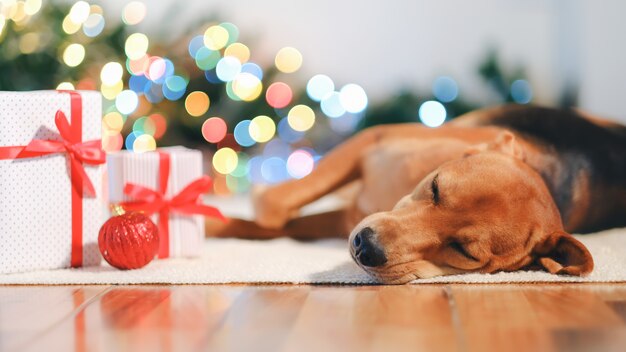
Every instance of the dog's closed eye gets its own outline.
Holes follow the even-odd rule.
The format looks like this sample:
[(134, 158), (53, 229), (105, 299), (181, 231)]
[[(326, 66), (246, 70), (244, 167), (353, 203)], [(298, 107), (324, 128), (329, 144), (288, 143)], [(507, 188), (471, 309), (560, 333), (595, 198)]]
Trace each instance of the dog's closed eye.
[(461, 254), (465, 257), (471, 260), (475, 261), (479, 261), (479, 259), (478, 259), (469, 253), (466, 249), (461, 243), (454, 241), (449, 244), (449, 245), (452, 249)]
[(431, 184), (431, 190), (433, 203), (436, 205), (439, 204), (440, 198), (439, 189), (438, 178), (439, 174), (437, 174), (433, 179), (432, 183)]

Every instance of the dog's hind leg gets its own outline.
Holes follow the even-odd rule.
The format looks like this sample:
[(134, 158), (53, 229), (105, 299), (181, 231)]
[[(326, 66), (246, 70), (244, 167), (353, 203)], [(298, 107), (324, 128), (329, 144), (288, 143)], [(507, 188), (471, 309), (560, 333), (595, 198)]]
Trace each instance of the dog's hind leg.
[(205, 224), (207, 237), (220, 237), (254, 239), (269, 239), (281, 237), (289, 237), (301, 239), (315, 239), (337, 237), (347, 237), (349, 230), (345, 226), (345, 210), (337, 210), (324, 213), (295, 218), (287, 222), (283, 228), (277, 229), (268, 229), (260, 226), (252, 221), (237, 219), (230, 219), (225, 223), (215, 219), (207, 218)]

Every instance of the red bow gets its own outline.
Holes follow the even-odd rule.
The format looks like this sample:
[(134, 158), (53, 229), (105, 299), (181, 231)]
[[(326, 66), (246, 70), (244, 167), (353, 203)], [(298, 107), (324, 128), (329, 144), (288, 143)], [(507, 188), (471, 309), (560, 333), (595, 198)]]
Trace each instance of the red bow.
[(127, 183), (124, 188), (124, 193), (136, 200), (120, 203), (126, 210), (135, 211), (142, 211), (149, 215), (159, 212), (159, 218), (158, 222), (160, 241), (159, 258), (165, 258), (169, 256), (169, 212), (175, 212), (191, 215), (196, 214), (218, 218), (224, 222), (226, 219), (217, 208), (199, 203), (200, 195), (207, 192), (211, 189), (212, 181), (208, 176), (204, 176), (190, 183), (176, 195), (170, 199), (165, 199), (165, 194), (169, 177), (170, 161), (168, 154), (160, 152), (159, 183), (159, 190), (154, 190), (137, 184)]
[(70, 159), (71, 171), (76, 173), (78, 177), (76, 180), (72, 179), (73, 186), (77, 188), (79, 183), (85, 186), (84, 193), (91, 197), (95, 196), (95, 190), (93, 185), (86, 173), (82, 163), (91, 164), (101, 164), (105, 162), (105, 153), (101, 148), (101, 140), (95, 140), (84, 142), (80, 142), (74, 139), (71, 127), (65, 114), (59, 110), (55, 116), (55, 124), (58, 130), (62, 140), (58, 141), (54, 140), (41, 140), (35, 139), (25, 146), (0, 147), (0, 159), (18, 159), (35, 157), (59, 153), (67, 153)]

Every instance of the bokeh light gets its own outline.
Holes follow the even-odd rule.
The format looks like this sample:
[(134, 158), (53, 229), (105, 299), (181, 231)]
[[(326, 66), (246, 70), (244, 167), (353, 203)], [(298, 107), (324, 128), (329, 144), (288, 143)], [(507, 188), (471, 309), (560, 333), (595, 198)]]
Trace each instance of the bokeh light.
[(329, 119), (329, 124), (331, 129), (336, 133), (340, 135), (348, 135), (355, 131), (359, 122), (362, 118), (364, 114), (358, 114), (346, 113), (339, 117), (335, 118)]
[(159, 113), (154, 113), (148, 116), (155, 128), (155, 130), (153, 136), (156, 140), (162, 137), (165, 133), (167, 129), (167, 121), (163, 115)]
[(103, 128), (104, 129), (111, 132), (121, 132), (124, 124), (124, 117), (118, 112), (113, 111), (108, 113), (104, 115), (102, 120)]
[(262, 162), (261, 169), (261, 174), (264, 180), (269, 183), (273, 184), (285, 181), (289, 179), (289, 175), (287, 171), (285, 159), (284, 161), (282, 158), (276, 157), (271, 157), (266, 159)]
[(194, 57), (196, 64), (200, 69), (205, 70), (209, 70), (214, 69), (217, 65), (221, 58), (221, 55), (219, 51), (214, 51), (203, 46), (198, 49)]
[(339, 97), (341, 104), (346, 111), (352, 113), (358, 113), (363, 111), (367, 107), (368, 101), (367, 95), (362, 87), (356, 84), (348, 84), (341, 88), (339, 93)]
[(289, 125), (288, 118), (284, 118), (279, 121), (277, 129), (278, 133), (280, 139), (287, 143), (294, 143), (299, 141), (305, 136), (305, 132), (295, 130)]
[(103, 30), (105, 26), (105, 21), (104, 17), (100, 14), (95, 13), (89, 15), (87, 19), (83, 25), (83, 33), (87, 36), (92, 38), (98, 36)]
[(516, 80), (511, 84), (510, 91), (511, 96), (516, 103), (521, 104), (526, 104), (530, 102), (532, 98), (532, 90), (530, 85), (528, 81), (524, 80)]
[(224, 28), (228, 33), (228, 39), (225, 45), (229, 45), (234, 43), (238, 41), (239, 37), (239, 30), (237, 26), (235, 24), (227, 22), (220, 23), (220, 27)]
[(81, 24), (73, 22), (69, 15), (64, 18), (64, 19), (62, 23), (62, 28), (65, 33), (70, 34), (70, 35), (75, 33), (81, 28)]
[(335, 87), (334, 83), (331, 78), (323, 74), (319, 74), (312, 77), (308, 82), (306, 88), (307, 93), (310, 98), (315, 101), (319, 102), (325, 97), (329, 94), (333, 92)]
[(140, 59), (146, 54), (149, 44), (149, 39), (145, 34), (141, 33), (132, 33), (127, 39), (125, 43), (125, 52), (129, 59), (134, 60)]
[(26, 0), (24, 4), (24, 11), (26, 15), (31, 16), (35, 14), (41, 9), (42, 1), (40, 0)]
[(204, 34), (204, 44), (208, 49), (215, 50), (219, 50), (223, 48), (227, 45), (229, 37), (229, 33), (224, 27), (217, 25), (209, 27)]
[(436, 79), (433, 84), (432, 89), (433, 94), (435, 98), (442, 102), (447, 103), (454, 101), (458, 95), (458, 86), (455, 80), (450, 77), (445, 76), (441, 76)]
[(226, 48), (224, 52), (224, 56), (229, 56), (236, 57), (241, 63), (245, 63), (249, 60), (250, 56), (250, 49), (245, 45), (241, 43), (233, 43)]
[(217, 64), (216, 69), (216, 73), (219, 79), (225, 82), (233, 81), (237, 75), (241, 72), (241, 63), (236, 57), (228, 56), (224, 56)]
[(104, 131), (102, 138), (102, 147), (104, 151), (109, 152), (114, 152), (118, 151), (122, 149), (124, 143), (123, 136), (118, 132), (112, 132)]
[(445, 107), (439, 102), (430, 100), (423, 103), (420, 107), (418, 112), (419, 118), (423, 124), (429, 127), (437, 127), (443, 124), (446, 118), (447, 113)]
[(252, 119), (249, 126), (249, 134), (251, 138), (255, 141), (259, 143), (264, 143), (270, 140), (274, 137), (276, 131), (276, 127), (274, 121), (269, 117), (264, 115), (260, 115)]
[(139, 1), (131, 1), (125, 6), (123, 10), (122, 17), (123, 21), (128, 25), (135, 25), (141, 22), (145, 18), (147, 11), (146, 5)]
[(311, 173), (314, 167), (314, 159), (312, 155), (308, 151), (304, 150), (296, 150), (291, 154), (287, 160), (287, 171), (291, 177), (299, 179), (304, 177)]
[(90, 11), (90, 6), (87, 2), (83, 1), (77, 1), (71, 8), (69, 13), (69, 17), (73, 23), (80, 24), (86, 21), (89, 15)]
[(233, 134), (235, 139), (238, 144), (244, 147), (249, 147), (255, 144), (256, 142), (250, 135), (249, 131), (250, 127), (251, 120), (242, 120), (235, 126)]
[(280, 109), (285, 107), (290, 104), (293, 94), (290, 86), (285, 83), (281, 82), (275, 82), (269, 86), (266, 92), (266, 101), (271, 107)]
[(332, 118), (336, 118), (342, 116), (346, 111), (344, 107), (341, 102), (340, 93), (336, 92), (332, 92), (326, 95), (321, 102), (320, 107), (323, 113), (327, 116)]
[(203, 137), (207, 142), (212, 143), (217, 143), (223, 140), (225, 136), (227, 131), (227, 127), (226, 123), (222, 118), (218, 117), (211, 117), (204, 122), (201, 129)]
[(252, 101), (258, 98), (262, 92), (263, 86), (261, 81), (257, 77), (250, 73), (238, 73), (235, 77), (230, 86), (233, 92), (239, 100), (246, 101)]
[(75, 89), (74, 85), (70, 82), (61, 82), (56, 88), (56, 90), (73, 90)]
[(143, 117), (136, 119), (134, 123), (133, 124), (133, 131), (138, 132), (152, 136), (154, 136), (154, 135), (156, 131), (156, 127), (154, 123), (150, 118), (146, 117)]
[(133, 145), (133, 151), (136, 153), (140, 153), (157, 150), (156, 149), (156, 142), (154, 138), (150, 135), (148, 134), (144, 134), (140, 135), (134, 140)]
[(123, 73), (123, 68), (121, 64), (117, 62), (107, 62), (103, 67), (101, 71), (100, 76), (102, 83), (108, 86), (112, 86), (122, 79)]
[(290, 109), (288, 116), (288, 122), (291, 128), (297, 131), (303, 132), (308, 130), (314, 125), (315, 121), (315, 113), (309, 106), (305, 105), (297, 105)]
[(208, 95), (201, 91), (195, 91), (190, 93), (185, 100), (185, 108), (189, 115), (197, 117), (205, 114), (208, 110), (210, 105), (210, 101)]
[(111, 85), (102, 84), (100, 89), (102, 94), (105, 99), (111, 100), (115, 99), (118, 94), (123, 91), (123, 85), (124, 87), (122, 80), (118, 80), (115, 84)]
[(122, 114), (128, 115), (135, 111), (138, 105), (138, 98), (137, 93), (131, 90), (124, 90), (119, 93), (115, 99), (115, 105), (118, 111)]
[(260, 66), (255, 63), (251, 62), (246, 62), (248, 63), (243, 64), (241, 70), (242, 73), (249, 73), (255, 76), (260, 80), (264, 79), (263, 78), (263, 72)]
[(173, 76), (167, 77), (162, 87), (163, 96), (169, 100), (173, 100), (172, 101), (180, 99), (184, 94), (186, 90), (187, 85), (187, 81), (180, 76), (174, 75)]
[(284, 47), (277, 52), (275, 59), (275, 65), (278, 70), (284, 73), (292, 73), (296, 71), (301, 67), (302, 63), (302, 56), (300, 52), (296, 49), (292, 47)]
[(63, 53), (63, 60), (66, 65), (70, 67), (75, 67), (82, 63), (84, 59), (85, 55), (85, 48), (80, 44), (74, 43), (67, 46)]
[[(35, 32), (26, 33), (20, 37), (18, 46), (21, 53), (26, 54), (30, 54), (38, 50), (41, 40), (39, 33)], [(1, 36), (3, 20), (0, 16), (0, 34)]]
[(238, 162), (238, 156), (236, 152), (232, 149), (227, 147), (217, 150), (213, 157), (212, 162), (214, 169), (218, 172), (225, 175), (231, 173), (236, 169)]

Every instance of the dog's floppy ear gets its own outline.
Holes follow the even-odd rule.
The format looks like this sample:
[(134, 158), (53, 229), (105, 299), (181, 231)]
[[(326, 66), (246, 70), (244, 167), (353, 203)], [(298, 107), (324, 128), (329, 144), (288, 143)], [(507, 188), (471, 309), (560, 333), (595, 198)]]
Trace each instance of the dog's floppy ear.
[(552, 274), (562, 274), (580, 276), (584, 276), (588, 274), (593, 270), (594, 264), (593, 259), (587, 248), (580, 242), (571, 235), (563, 231), (557, 231), (550, 236), (546, 241), (538, 246), (535, 251), (537, 254), (536, 264)]
[(465, 156), (473, 155), (485, 151), (495, 151), (507, 154), (524, 161), (525, 155), (524, 149), (516, 139), (515, 135), (508, 131), (502, 131), (493, 142), (479, 144), (468, 148), (465, 152)]

